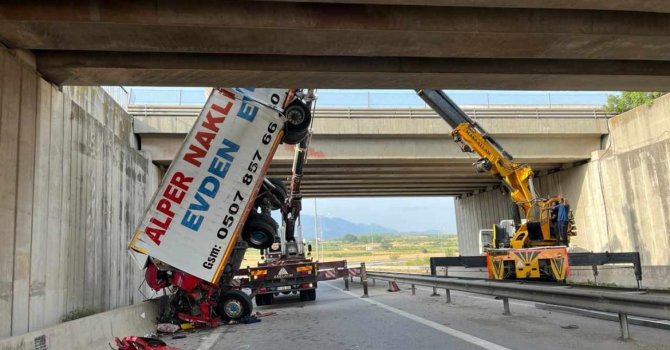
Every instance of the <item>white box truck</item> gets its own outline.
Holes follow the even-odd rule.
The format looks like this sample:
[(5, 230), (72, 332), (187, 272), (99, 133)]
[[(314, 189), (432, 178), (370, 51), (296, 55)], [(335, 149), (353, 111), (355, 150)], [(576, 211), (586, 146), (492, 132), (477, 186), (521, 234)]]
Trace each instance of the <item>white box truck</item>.
[(251, 299), (239, 289), (233, 277), (239, 267), (248, 246), (259, 249), (270, 248), (277, 235), (277, 224), (270, 216), (272, 201), (255, 201), (258, 191), (273, 192), (273, 183), (265, 180), (265, 174), (280, 142), (292, 144), (298, 143), (307, 135), (312, 116), (304, 101), (304, 95), (301, 89), (229, 89), (219, 88), (212, 91), (193, 127), (166, 173), (129, 245), (132, 253), (146, 270), (145, 274), (148, 285), (155, 290), (171, 287), (175, 292), (170, 295), (161, 311), (162, 317), (217, 325), (219, 320), (239, 319), (250, 314), (252, 308)]

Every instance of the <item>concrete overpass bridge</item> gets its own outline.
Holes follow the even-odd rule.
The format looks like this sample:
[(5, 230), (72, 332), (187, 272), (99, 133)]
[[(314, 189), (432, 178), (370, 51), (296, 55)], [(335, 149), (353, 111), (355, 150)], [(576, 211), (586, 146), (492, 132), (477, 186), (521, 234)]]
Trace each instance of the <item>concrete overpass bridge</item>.
[[(670, 4), (664, 0), (629, 1), (625, 0), (432, 0), (206, 1), (70, 1), (66, 3), (27, 0), (0, 3), (0, 126), (0, 282), (0, 338), (56, 325), (68, 313), (84, 309), (109, 309), (142, 301), (141, 274), (126, 253), (127, 243), (160, 179), (160, 172), (139, 148), (131, 132), (131, 118), (99, 88), (66, 86), (71, 85), (243, 86), (298, 86), (328, 88), (410, 88), (627, 90), (666, 91), (670, 85)], [(668, 199), (670, 96), (611, 119), (606, 148), (600, 142), (607, 129), (603, 118), (548, 118), (522, 124), (536, 133), (516, 133), (515, 118), (481, 118), (482, 123), (520, 159), (544, 171), (592, 158), (589, 163), (540, 177), (541, 193), (564, 193), (572, 202), (581, 234), (572, 242), (575, 251), (641, 251), (647, 287), (668, 288), (670, 275)], [(460, 254), (473, 254), (478, 250), (477, 231), (507, 216), (509, 203), (488, 188), (495, 184), (471, 170), (468, 159), (456, 150), (437, 118), (396, 118), (317, 117), (316, 136), (306, 184), (309, 195), (392, 195), (386, 188), (396, 188), (396, 195), (458, 194), (480, 192), (456, 200)], [(149, 151), (152, 139), (177, 144), (185, 131), (160, 132), (161, 121), (146, 120), (147, 129), (139, 136)], [(286, 174), (291, 152), (282, 149), (272, 174)], [(326, 178), (346, 189), (333, 190), (316, 181)], [(619, 283), (615, 273), (602, 271), (602, 281)], [(367, 193), (353, 191), (365, 184)], [(389, 127), (404, 120), (404, 128)]]
[(664, 0), (629, 1), (613, 0), (532, 1), (528, 0), (424, 0), (214, 1), (182, 2), (117, 0), (112, 2), (77, 0), (64, 3), (26, 0), (0, 3), (0, 41), (9, 48), (31, 51), (40, 73), (50, 81), (61, 85), (257, 86), (298, 86), (328, 88), (406, 88), (591, 90), (665, 91), (670, 80), (670, 5)]
[[(329, 108), (316, 110), (313, 128), (314, 134), (309, 152), (309, 161), (305, 168), (304, 195), (311, 197), (403, 196), (460, 196), (497, 187), (500, 183), (488, 174), (477, 174), (472, 165), (476, 156), (461, 152), (450, 136), (450, 128), (431, 109), (368, 109)], [(538, 107), (466, 108), (466, 112), (473, 116), (515, 156), (517, 161), (532, 164), (533, 168), (543, 174), (589, 160), (592, 151), (600, 149), (603, 136), (607, 135), (607, 116), (603, 111), (590, 108), (539, 108)], [(139, 137), (142, 150), (149, 152), (155, 164), (166, 166), (171, 162), (199, 112), (200, 107), (153, 106), (130, 106), (129, 111), (134, 116), (134, 132)], [(293, 146), (283, 145), (276, 155), (269, 172), (270, 176), (286, 177), (290, 174), (293, 157)]]

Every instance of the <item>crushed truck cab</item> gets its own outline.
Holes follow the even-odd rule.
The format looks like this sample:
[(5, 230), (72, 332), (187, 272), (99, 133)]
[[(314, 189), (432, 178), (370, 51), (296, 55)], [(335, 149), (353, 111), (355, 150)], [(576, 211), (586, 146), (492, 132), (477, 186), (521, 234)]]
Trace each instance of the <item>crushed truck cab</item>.
[[(195, 123), (166, 173), (129, 245), (134, 255), (142, 256), (142, 266), (147, 267), (147, 281), (155, 290), (175, 283), (175, 276), (197, 277), (203, 283), (190, 283), (188, 288), (183, 288), (185, 294), (208, 295), (211, 300), (203, 300), (213, 309), (222, 295), (232, 288), (230, 279), (238, 268), (248, 245), (261, 249), (274, 243), (276, 224), (270, 216), (269, 210), (255, 200), (276, 149), (281, 142), (295, 144), (304, 138), (311, 120), (309, 110), (301, 99), (301, 90), (287, 89), (229, 89), (219, 88), (212, 91)], [(257, 230), (251, 242), (249, 235), (242, 234), (245, 225), (253, 225), (259, 220), (264, 221), (266, 230)], [(221, 307), (220, 312), (237, 310), (245, 302), (239, 293), (232, 293), (236, 303)], [(207, 293), (193, 293), (197, 288), (208, 289)], [(213, 286), (221, 289), (212, 291)], [(255, 223), (247, 223), (248, 218)], [(229, 276), (222, 280), (224, 274)]]

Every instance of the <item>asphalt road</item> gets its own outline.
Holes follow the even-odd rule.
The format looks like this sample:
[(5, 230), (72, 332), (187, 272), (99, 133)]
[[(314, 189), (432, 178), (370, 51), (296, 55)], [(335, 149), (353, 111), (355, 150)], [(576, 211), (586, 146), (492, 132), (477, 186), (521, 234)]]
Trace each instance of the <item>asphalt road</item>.
[(275, 311), (276, 315), (261, 318), (262, 322), (246, 325), (226, 325), (213, 330), (206, 330), (187, 334), (186, 338), (173, 340), (166, 336), (166, 342), (183, 350), (260, 349), (497, 349), (670, 349), (670, 331), (636, 326), (631, 326), (632, 341), (624, 342), (617, 340), (619, 333), (618, 323), (538, 309), (531, 303), (511, 301), (512, 316), (502, 316), (502, 302), (493, 298), (452, 291), (452, 304), (445, 304), (444, 290), (441, 297), (430, 297), (431, 289), (420, 287), (414, 297), (405, 285), (400, 292), (388, 293), (382, 283), (370, 288), (370, 298), (360, 299), (362, 291), (359, 284), (353, 284), (351, 292), (342, 292), (342, 280), (319, 285), (316, 302), (300, 302), (296, 295), (277, 297), (273, 306), (256, 307), (254, 311)]

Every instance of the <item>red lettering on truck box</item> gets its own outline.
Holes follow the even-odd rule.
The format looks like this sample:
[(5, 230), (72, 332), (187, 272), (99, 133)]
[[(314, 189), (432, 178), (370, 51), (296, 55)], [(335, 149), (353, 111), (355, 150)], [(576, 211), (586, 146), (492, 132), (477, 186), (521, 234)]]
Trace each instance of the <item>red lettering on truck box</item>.
[(163, 193), (161, 198), (156, 205), (156, 211), (164, 215), (162, 218), (153, 217), (150, 219), (145, 231), (145, 233), (156, 245), (160, 245), (160, 237), (165, 234), (171, 223), (174, 216), (174, 212), (172, 209), (172, 203), (180, 204), (185, 196), (190, 184), (194, 178), (185, 176), (182, 172), (175, 172), (171, 178), (170, 182)]
[[(201, 127), (207, 130), (198, 131), (195, 136), (196, 144), (190, 144), (188, 148), (189, 152), (184, 155), (183, 159), (188, 162), (197, 167), (201, 167), (201, 160), (207, 153), (210, 147), (212, 141), (215, 137), (219, 130), (219, 126), (225, 119), (233, 105), (233, 101), (229, 101), (224, 107), (214, 104), (211, 105), (211, 110), (207, 112), (206, 119), (202, 122)], [(219, 90), (223, 95), (234, 101), (235, 95), (225, 90)], [(212, 110), (220, 114), (220, 116), (216, 117), (212, 114)]]

